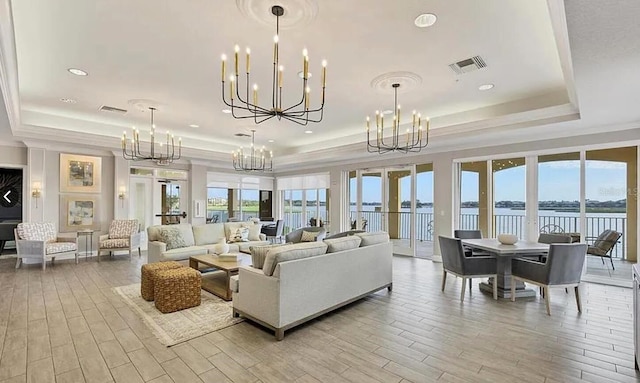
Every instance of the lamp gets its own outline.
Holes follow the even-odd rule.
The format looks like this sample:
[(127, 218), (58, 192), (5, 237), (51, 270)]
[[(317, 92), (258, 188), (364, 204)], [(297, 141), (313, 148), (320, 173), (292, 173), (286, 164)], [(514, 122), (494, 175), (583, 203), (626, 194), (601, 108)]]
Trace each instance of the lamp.
[(309, 59), (307, 49), (303, 50), (302, 90), (302, 94), (299, 102), (290, 106), (283, 106), (283, 73), (284, 69), (279, 60), (279, 18), (284, 15), (284, 8), (278, 4), (271, 7), (272, 14), (276, 17), (276, 34), (274, 38), (271, 100), (271, 105), (258, 106), (258, 85), (253, 83), (251, 95), (250, 91), (250, 49), (246, 48), (246, 94), (241, 95), (240, 91), (239, 54), (240, 47), (235, 45), (234, 62), (234, 69), (229, 79), (229, 101), (225, 95), (226, 63), (227, 56), (222, 54), (222, 100), (229, 107), (234, 118), (240, 119), (253, 118), (256, 125), (275, 117), (279, 120), (283, 118), (301, 125), (306, 125), (310, 122), (316, 123), (322, 121), (325, 98), (326, 76), (326, 60), (322, 60), (322, 69), (321, 82), (322, 90), (320, 106), (314, 109), (310, 108), (310, 88), (307, 81), (311, 76), (309, 72)]
[(394, 89), (394, 107), (391, 137), (385, 138), (384, 121), (384, 112), (376, 111), (375, 114), (377, 135), (372, 143), (370, 136), (370, 119), (367, 115), (366, 122), (367, 146), (368, 152), (382, 154), (393, 151), (397, 151), (406, 153), (411, 152), (418, 152), (423, 148), (427, 146), (429, 142), (429, 130), (430, 122), (428, 118), (426, 120), (426, 133), (423, 129), (421, 114), (416, 114), (415, 109), (413, 112), (411, 129), (406, 129), (406, 138), (404, 140), (400, 131), (401, 121), (400, 117), (401, 107), (398, 103), (397, 98), (399, 83), (395, 83), (391, 85)]
[(41, 192), (42, 194), (41, 187), (41, 183), (36, 181), (37, 182), (33, 182), (32, 186), (32, 190), (31, 194), (32, 196), (35, 200), (35, 206), (37, 209), (38, 205), (38, 199), (41, 198)]
[(267, 160), (266, 155), (266, 150), (264, 146), (259, 150), (256, 149), (254, 141), (255, 139), (255, 130), (252, 130), (252, 142), (249, 151), (246, 152), (242, 146), (236, 151), (232, 151), (232, 156), (234, 169), (238, 171), (272, 171), (273, 152), (269, 151)]
[(166, 137), (166, 145), (161, 141), (159, 141), (159, 148), (156, 148), (155, 133), (154, 113), (156, 109), (155, 107), (149, 107), (151, 114), (150, 141), (149, 152), (143, 152), (140, 148), (140, 138), (138, 129), (132, 127), (132, 138), (128, 142), (126, 132), (124, 132), (121, 141), (123, 157), (127, 160), (141, 161), (146, 160), (154, 161), (160, 165), (165, 165), (173, 162), (181, 158), (181, 138), (178, 138), (178, 149), (176, 155), (174, 136), (167, 130)]
[(124, 207), (124, 201), (126, 198), (126, 187), (124, 186), (120, 186), (119, 189), (118, 197), (121, 201), (121, 206)]

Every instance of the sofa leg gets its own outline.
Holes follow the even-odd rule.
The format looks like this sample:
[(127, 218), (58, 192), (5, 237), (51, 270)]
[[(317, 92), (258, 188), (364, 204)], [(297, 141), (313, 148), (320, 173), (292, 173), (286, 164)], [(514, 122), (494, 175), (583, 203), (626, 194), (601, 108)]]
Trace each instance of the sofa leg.
[(235, 310), (237, 309), (233, 309), (232, 311), (232, 315), (235, 319), (236, 318), (240, 317), (240, 314)]
[(276, 328), (275, 333), (276, 340), (280, 341), (283, 340), (284, 336), (284, 329), (277, 329)]
[(387, 287), (388, 291), (392, 291), (393, 289), (393, 283), (389, 284)]
[(139, 246), (138, 249), (139, 257), (141, 257), (141, 249)]
[(42, 270), (45, 271), (46, 267), (46, 259), (43, 259), (42, 266)]
[(19, 268), (21, 264), (21, 258), (19, 257), (17, 257), (16, 264), (15, 268), (18, 269), (19, 269)]

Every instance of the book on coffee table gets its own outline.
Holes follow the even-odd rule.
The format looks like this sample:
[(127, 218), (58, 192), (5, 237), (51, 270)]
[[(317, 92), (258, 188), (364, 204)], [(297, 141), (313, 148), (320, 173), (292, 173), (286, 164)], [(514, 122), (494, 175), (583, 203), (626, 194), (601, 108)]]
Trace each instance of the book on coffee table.
[(224, 254), (219, 254), (218, 257), (220, 261), (237, 261), (237, 254), (229, 253), (222, 253)]

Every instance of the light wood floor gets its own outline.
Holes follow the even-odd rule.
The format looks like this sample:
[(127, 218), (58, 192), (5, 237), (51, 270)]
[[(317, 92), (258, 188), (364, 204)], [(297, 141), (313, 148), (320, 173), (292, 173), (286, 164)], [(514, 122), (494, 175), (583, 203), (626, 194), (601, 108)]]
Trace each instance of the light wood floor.
[(632, 329), (632, 290), (593, 284), (582, 285), (584, 314), (577, 314), (573, 293), (565, 294), (564, 289), (552, 290), (552, 316), (548, 317), (539, 298), (514, 303), (504, 300), (494, 301), (479, 291), (475, 280), (472, 295), (459, 302), (460, 280), (450, 276), (444, 293), (440, 292), (441, 266), (425, 260), (399, 257), (394, 258), (394, 290), (390, 294), (385, 290), (287, 333), (284, 341), (276, 342), (271, 333), (245, 322), (168, 349), (160, 345), (142, 322), (109, 288), (139, 282), (139, 269), (144, 259), (117, 257), (99, 264), (93, 260), (79, 263), (61, 262), (42, 273), (36, 264), (14, 272), (12, 259), (0, 260), (0, 382), (97, 382), (256, 382), (402, 382), (572, 382), (580, 380), (595, 382), (637, 382), (640, 376), (634, 371)]

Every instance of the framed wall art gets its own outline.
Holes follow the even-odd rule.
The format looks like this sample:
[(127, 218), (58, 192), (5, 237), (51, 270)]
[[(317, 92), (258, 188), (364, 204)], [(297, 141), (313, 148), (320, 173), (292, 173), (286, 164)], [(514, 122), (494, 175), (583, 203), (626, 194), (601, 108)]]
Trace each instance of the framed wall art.
[(68, 194), (60, 196), (60, 223), (59, 227), (61, 232), (70, 232), (91, 229), (100, 230), (99, 214), (100, 210), (99, 201), (99, 196), (92, 195)]
[(86, 156), (60, 153), (60, 192), (65, 193), (101, 193), (101, 157)]

